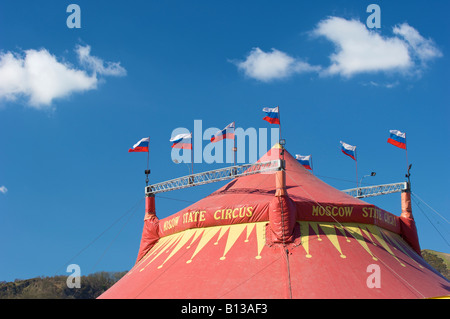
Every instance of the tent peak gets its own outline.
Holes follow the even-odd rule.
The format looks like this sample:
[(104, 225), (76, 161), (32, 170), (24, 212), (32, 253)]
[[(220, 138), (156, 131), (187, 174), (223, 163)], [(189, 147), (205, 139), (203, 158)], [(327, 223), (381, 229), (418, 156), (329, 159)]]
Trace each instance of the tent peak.
[(270, 148), (273, 149), (283, 149), (282, 145), (280, 143), (276, 143)]

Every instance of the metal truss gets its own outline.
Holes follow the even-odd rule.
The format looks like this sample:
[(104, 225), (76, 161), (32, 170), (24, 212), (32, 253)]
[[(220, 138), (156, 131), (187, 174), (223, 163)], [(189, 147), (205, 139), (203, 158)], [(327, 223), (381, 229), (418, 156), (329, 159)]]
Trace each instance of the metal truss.
[(178, 178), (151, 185), (145, 187), (146, 194), (155, 194), (165, 192), (216, 182), (232, 179), (239, 177), (278, 170), (282, 168), (282, 160), (274, 160), (272, 161), (227, 167), (222, 169), (208, 171)]
[(397, 183), (378, 185), (374, 186), (362, 187), (345, 190), (341, 191), (353, 197), (359, 198), (363, 198), (376, 196), (394, 193), (399, 192), (408, 188), (406, 181), (401, 183)]
[[(222, 181), (255, 174), (274, 171), (282, 169), (282, 160), (274, 160), (272, 161), (234, 166), (204, 172), (186, 176), (166, 181), (151, 185), (145, 187), (145, 194), (154, 194), (176, 190), (191, 187)], [(364, 198), (400, 192), (408, 188), (407, 182), (402, 182), (400, 183), (395, 183), (364, 187), (343, 190), (341, 191), (353, 197), (360, 198)]]

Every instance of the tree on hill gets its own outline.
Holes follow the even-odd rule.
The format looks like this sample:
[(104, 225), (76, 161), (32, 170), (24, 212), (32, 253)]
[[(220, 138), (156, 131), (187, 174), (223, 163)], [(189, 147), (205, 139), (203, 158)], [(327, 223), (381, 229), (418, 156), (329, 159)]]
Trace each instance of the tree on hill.
[(444, 260), (436, 254), (430, 251), (426, 250), (422, 250), (421, 252), (423, 257), (427, 262), (429, 264), (436, 270), (440, 273), (445, 277), (450, 280), (450, 270), (447, 266)]

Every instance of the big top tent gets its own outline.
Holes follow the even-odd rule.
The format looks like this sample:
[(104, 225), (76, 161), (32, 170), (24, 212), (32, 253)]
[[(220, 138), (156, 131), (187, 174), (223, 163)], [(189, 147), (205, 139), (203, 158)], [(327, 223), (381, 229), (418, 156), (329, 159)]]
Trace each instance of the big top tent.
[(210, 299), (259, 298), (273, 299), (286, 298), (300, 299), (309, 298), (428, 298), (449, 295), (450, 283), (422, 259), (408, 191), (402, 192), (402, 213), (398, 216), (346, 194), (324, 183), (301, 165), (278, 144), (258, 161), (262, 162), (282, 158), (284, 166), (280, 170), (236, 178), (215, 192), (173, 215), (159, 221), (154, 196), (148, 196), (141, 244), (136, 264), (124, 277), (102, 295), (101, 299), (134, 298), (180, 298), (187, 299), (206, 298)]

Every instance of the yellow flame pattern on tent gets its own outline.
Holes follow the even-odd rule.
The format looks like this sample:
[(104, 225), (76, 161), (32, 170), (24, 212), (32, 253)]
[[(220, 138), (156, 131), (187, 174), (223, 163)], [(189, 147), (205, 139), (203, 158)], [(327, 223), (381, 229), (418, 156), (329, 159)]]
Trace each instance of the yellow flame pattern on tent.
[[(228, 253), (234, 246), (242, 234), (246, 234), (242, 242), (247, 243), (252, 236), (256, 237), (256, 246), (255, 253), (251, 258), (262, 259), (261, 253), (264, 248), (269, 249), (265, 242), (265, 229), (267, 222), (252, 223), (216, 226), (205, 228), (190, 229), (161, 238), (155, 245), (133, 268), (128, 275), (136, 271), (144, 271), (149, 267), (154, 266), (158, 269), (163, 268), (166, 263), (176, 255), (180, 258), (184, 258), (186, 265), (194, 262), (197, 255), (208, 245), (216, 245), (223, 240), (227, 240), (220, 260), (225, 260)], [(380, 260), (369, 247), (374, 246), (380, 246), (392, 256), (401, 266), (405, 267), (404, 263), (395, 255), (395, 251), (400, 251), (410, 257), (416, 253), (402, 241), (401, 236), (373, 225), (350, 223), (343, 224), (320, 222), (298, 221), (300, 226), (301, 242), (300, 246), (304, 248), (305, 258), (314, 258), (314, 252), (310, 251), (311, 241), (316, 240), (323, 244), (325, 238), (334, 246), (339, 257), (343, 259), (347, 258), (345, 251), (345, 243), (349, 243), (353, 240), (359, 243), (361, 247), (375, 261)], [(419, 268), (424, 267), (410, 258)]]

